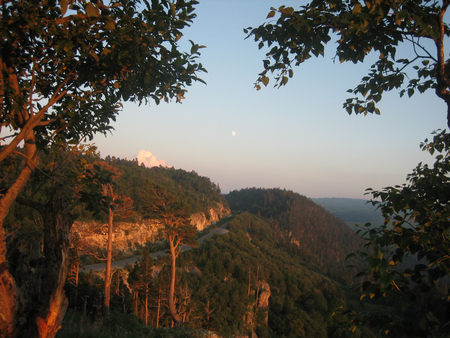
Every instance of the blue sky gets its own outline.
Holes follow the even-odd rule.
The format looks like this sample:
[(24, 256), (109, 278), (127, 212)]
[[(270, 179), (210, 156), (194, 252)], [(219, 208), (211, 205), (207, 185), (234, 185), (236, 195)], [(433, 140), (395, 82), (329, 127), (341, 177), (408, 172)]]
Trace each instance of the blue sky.
[(432, 162), (432, 157), (420, 151), (419, 144), (435, 130), (446, 128), (446, 105), (431, 92), (400, 99), (396, 92), (386, 93), (380, 105), (381, 116), (362, 116), (348, 115), (341, 105), (349, 95), (345, 90), (355, 87), (371, 65), (370, 61), (359, 65), (333, 63), (334, 43), (330, 43), (323, 58), (313, 59), (294, 69), (294, 76), (284, 88), (274, 89), (272, 80), (268, 87), (256, 92), (253, 85), (260, 71), (265, 54), (252, 39), (244, 40), (243, 28), (263, 24), (271, 6), (287, 5), (296, 8), (305, 2), (268, 0), (247, 1), (231, 0), (203, 0), (196, 8), (197, 17), (181, 41), (186, 50), (190, 47), (189, 39), (208, 48), (202, 49), (201, 62), (209, 73), (200, 75), (208, 85), (199, 83), (190, 87), (182, 104), (174, 103), (145, 106), (126, 104), (114, 125), (115, 131), (107, 137), (97, 136), (94, 141), (103, 157), (108, 156), (136, 158), (140, 151), (150, 152), (157, 160), (169, 166), (195, 171), (219, 184), (223, 192), (249, 187), (286, 188), (311, 198), (330, 197), (367, 198), (364, 194), (366, 188), (380, 189), (386, 186), (404, 183), (406, 176), (420, 161)]

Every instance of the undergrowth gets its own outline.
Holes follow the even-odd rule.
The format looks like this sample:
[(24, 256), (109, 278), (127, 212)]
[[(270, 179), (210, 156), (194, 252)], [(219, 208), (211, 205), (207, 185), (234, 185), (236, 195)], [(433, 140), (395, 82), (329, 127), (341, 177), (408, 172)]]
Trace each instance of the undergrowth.
[(209, 337), (208, 333), (194, 329), (182, 327), (168, 329), (166, 328), (155, 328), (143, 325), (134, 315), (125, 315), (112, 311), (109, 319), (102, 319), (98, 322), (94, 322), (79, 312), (68, 308), (61, 328), (57, 333), (56, 338), (145, 338), (149, 337), (154, 338), (174, 338)]

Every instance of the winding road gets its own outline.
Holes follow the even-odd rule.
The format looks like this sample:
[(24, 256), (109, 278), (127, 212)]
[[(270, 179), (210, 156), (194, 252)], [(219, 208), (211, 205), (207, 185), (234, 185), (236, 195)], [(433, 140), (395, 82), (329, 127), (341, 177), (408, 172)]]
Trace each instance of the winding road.
[[(213, 229), (207, 234), (199, 238), (197, 241), (200, 245), (207, 239), (211, 237), (216, 234), (218, 235), (225, 234), (230, 231), (226, 229), (228, 226), (229, 221), (217, 228)], [(112, 268), (115, 269), (119, 268), (123, 268), (127, 265), (134, 265), (138, 259), (143, 256), (134, 256), (129, 258), (115, 262), (114, 260), (112, 263)], [(100, 264), (95, 264), (82, 267), (80, 271), (84, 272), (105, 270), (106, 266), (106, 263), (98, 263)], [(154, 259), (158, 259), (158, 258), (163, 256), (168, 255), (168, 250), (158, 251), (160, 252), (151, 253), (151, 257)], [(181, 245), (181, 252), (183, 252), (192, 249), (192, 247), (185, 245)]]

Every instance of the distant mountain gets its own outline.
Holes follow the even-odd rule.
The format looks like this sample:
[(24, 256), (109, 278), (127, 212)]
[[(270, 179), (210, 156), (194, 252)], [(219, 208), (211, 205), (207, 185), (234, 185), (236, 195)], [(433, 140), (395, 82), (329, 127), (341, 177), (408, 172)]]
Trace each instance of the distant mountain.
[(366, 200), (362, 199), (338, 198), (316, 198), (311, 200), (313, 201), (327, 210), (335, 216), (341, 219), (354, 230), (354, 224), (364, 225), (366, 223), (370, 223), (375, 226), (382, 224), (384, 220), (380, 211), (374, 206)]

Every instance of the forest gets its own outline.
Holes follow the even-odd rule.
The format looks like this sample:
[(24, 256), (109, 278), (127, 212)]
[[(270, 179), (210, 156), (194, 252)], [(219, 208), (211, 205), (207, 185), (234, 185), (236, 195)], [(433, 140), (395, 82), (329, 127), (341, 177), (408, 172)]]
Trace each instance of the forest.
[[(106, 288), (105, 270), (82, 272), (83, 265), (105, 261), (106, 250), (99, 247), (93, 251), (85, 240), (71, 234), (68, 274), (64, 289), (68, 300), (68, 311), (57, 337), (85, 337), (120, 334), (124, 337), (195, 336), (215, 334), (220, 337), (376, 337), (378, 332), (367, 325), (354, 325), (354, 314), (366, 310), (394, 314), (402, 311), (401, 298), (360, 300), (363, 294), (357, 286), (361, 281), (357, 273), (365, 268), (364, 261), (356, 257), (346, 258), (352, 252), (370, 252), (355, 229), (309, 198), (285, 189), (246, 188), (223, 195), (218, 185), (192, 171), (163, 167), (145, 168), (136, 161), (111, 157), (101, 159), (95, 151), (83, 154), (69, 154), (63, 151), (41, 157), (41, 163), (51, 163), (67, 176), (68, 168), (80, 168), (81, 162), (89, 181), (87, 189), (81, 178), (69, 196), (73, 196), (72, 211), (82, 222), (93, 222), (105, 245), (108, 241), (107, 230), (111, 210), (100, 204), (116, 203), (111, 232), (115, 233), (119, 221), (141, 228), (143, 220), (149, 220), (158, 229), (156, 238), (134, 251), (118, 252), (112, 239), (112, 262), (138, 255), (138, 261), (122, 269), (111, 267), (108, 292)], [(50, 199), (51, 189), (42, 183), (43, 172), (37, 170), (31, 178), (28, 189), (20, 195), (4, 222), (9, 230), (8, 243), (9, 260), (25, 281), (24, 268), (18, 260), (24, 257), (31, 262), (41, 259), (40, 249), (44, 242), (44, 219), (33, 207)], [(218, 204), (230, 209), (232, 214), (223, 214), (219, 223), (199, 232), (183, 219), (196, 212), (207, 213)], [(440, 321), (445, 321), (445, 303), (442, 299), (444, 290), (438, 288), (421, 300)], [(214, 236), (200, 245), (195, 245), (195, 239), (220, 225), (225, 225), (228, 233)], [(173, 288), (173, 309), (169, 306), (172, 257), (176, 258)], [(105, 198), (105, 186), (113, 186), (114, 194), (109, 201)], [(354, 216), (362, 207), (353, 208), (348, 207), (339, 209)], [(121, 218), (120, 208), (127, 199), (129, 208)], [(180, 252), (181, 244), (193, 245), (193, 250)], [(156, 251), (169, 253), (157, 259), (151, 256)], [(412, 259), (403, 262), (413, 268), (417, 261)], [(106, 292), (110, 294), (106, 313), (105, 308)], [(2, 168), (4, 177), (8, 177), (8, 168)], [(104, 197), (94, 201), (84, 196)], [(417, 316), (417, 331), (423, 325)], [(48, 171), (57, 178), (59, 170)], [(162, 197), (150, 199), (149, 194)], [(171, 244), (175, 245), (173, 252), (169, 252)], [(413, 311), (408, 317), (416, 317)], [(166, 204), (174, 207), (164, 209)], [(167, 218), (173, 223), (164, 223)]]
[[(0, 149), (0, 335), (8, 338), (25, 337), (291, 337), (448, 337), (450, 333), (450, 221), (450, 133), (438, 128), (419, 147), (436, 158), (433, 164), (419, 163), (406, 178), (406, 183), (368, 191), (370, 204), (382, 214), (355, 229), (303, 195), (284, 189), (248, 188), (222, 195), (219, 185), (196, 173), (169, 167), (146, 168), (133, 159), (101, 158), (91, 143), (97, 133), (107, 135), (126, 102), (145, 104), (184, 100), (189, 85), (206, 82), (199, 75), (207, 71), (199, 61), (202, 45), (178, 43), (195, 18), (196, 0), (115, 0), (107, 3), (81, 0), (40, 1), (0, 1), (1, 58), (0, 63), (0, 124), (2, 133)], [(315, 0), (297, 9), (290, 7), (271, 8), (263, 24), (243, 29), (247, 39), (251, 37), (260, 49), (268, 48), (254, 86), (257, 91), (274, 79), (275, 87), (285, 86), (294, 75), (293, 67), (325, 53), (325, 46), (336, 36), (334, 61), (353, 63), (363, 62), (374, 51), (378, 56), (357, 87), (346, 91), (352, 95), (342, 105), (349, 114), (381, 114), (379, 102), (385, 93), (394, 90), (402, 97), (431, 91), (447, 106), (446, 119), (450, 128), (450, 79), (445, 47), (450, 31), (445, 15), (450, 1)], [(119, 251), (114, 239), (131, 231), (119, 229), (120, 222), (157, 233), (149, 242), (135, 246), (131, 238), (128, 247)], [(102, 245), (94, 246), (73, 230), (75, 222), (85, 221), (89, 230), (102, 240)], [(202, 242), (209, 229), (198, 232), (192, 218), (201, 213), (220, 233)], [(104, 269), (80, 271), (88, 256), (105, 263)], [(355, 220), (366, 218), (357, 212), (342, 209), (332, 212)], [(398, 57), (397, 48), (405, 43), (411, 47), (410, 56)], [(131, 257), (133, 263), (117, 269), (116, 261)], [(212, 217), (214, 208), (219, 207), (221, 220)]]
[[(228, 223), (229, 233), (211, 238), (192, 250), (177, 254), (174, 306), (181, 319), (181, 325), (190, 335), (205, 331), (224, 337), (255, 334), (259, 337), (338, 337), (353, 336), (343, 313), (352, 276), (346, 268), (345, 255), (350, 251), (363, 248), (361, 240), (346, 224), (304, 196), (289, 191), (277, 189), (245, 189), (222, 195), (218, 186), (205, 177), (179, 169), (159, 167), (147, 168), (133, 161), (108, 157), (104, 160), (92, 153), (88, 155), (71, 155), (70, 162), (61, 164), (66, 169), (81, 160), (88, 173), (105, 168), (114, 172), (114, 190), (122, 200), (132, 199), (132, 212), (117, 221), (139, 224), (140, 220), (155, 216), (154, 211), (146, 200), (150, 187), (155, 187), (171, 198), (175, 195), (178, 204), (189, 214), (207, 211), (217, 203), (231, 208), (233, 217), (225, 218), (219, 224)], [(73, 337), (68, 332), (69, 319), (83, 318), (94, 325), (121, 317), (121, 322), (132, 321), (143, 332), (150, 335), (150, 328), (161, 331), (175, 326), (168, 304), (170, 265), (170, 255), (155, 260), (150, 255), (151, 251), (168, 249), (168, 238), (162, 229), (156, 242), (150, 243), (129, 255), (142, 254), (136, 264), (111, 270), (110, 301), (110, 314), (106, 317), (103, 310), (105, 293), (105, 271), (81, 273), (82, 258), (91, 255), (97, 256), (72, 237), (70, 248), (70, 263), (65, 291), (69, 301), (69, 310), (58, 337)], [(43, 173), (38, 170), (30, 181), (29, 188), (13, 206), (6, 219), (6, 225), (11, 231), (7, 241), (11, 262), (16, 262), (14, 257), (43, 246), (43, 219), (29, 206), (50, 198), (41, 182)], [(90, 207), (92, 202), (89, 198), (84, 202), (73, 203), (73, 212), (85, 221), (94, 220), (98, 223), (108, 223), (108, 209)], [(67, 154), (59, 153), (54, 159), (65, 159)], [(370, 337), (370, 332), (363, 330), (358, 335)], [(42, 157), (42, 163), (50, 162), (49, 158)], [(80, 181), (80, 188), (76, 195), (85, 189)], [(103, 231), (104, 241), (107, 242), (107, 233)], [(127, 258), (122, 255), (113, 259)]]

